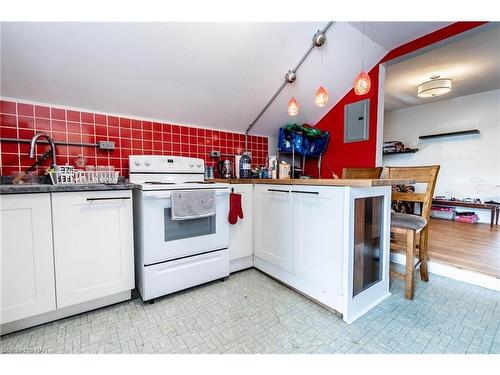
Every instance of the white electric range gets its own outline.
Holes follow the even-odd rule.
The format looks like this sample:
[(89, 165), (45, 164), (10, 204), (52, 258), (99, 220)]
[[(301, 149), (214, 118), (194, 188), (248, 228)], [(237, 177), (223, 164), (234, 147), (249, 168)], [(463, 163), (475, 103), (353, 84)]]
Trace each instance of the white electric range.
[[(138, 185), (139, 189), (134, 190), (134, 226), (136, 285), (144, 301), (217, 279), (223, 278), (229, 275), (230, 259), (228, 250), (230, 225), (228, 221), (229, 201), (229, 184), (204, 182), (205, 165), (202, 159), (183, 157), (163, 156), (133, 155), (129, 157), (130, 173), (130, 182)], [(214, 190), (216, 207), (214, 216), (177, 220), (171, 220), (171, 199), (172, 191), (187, 191), (196, 189)]]

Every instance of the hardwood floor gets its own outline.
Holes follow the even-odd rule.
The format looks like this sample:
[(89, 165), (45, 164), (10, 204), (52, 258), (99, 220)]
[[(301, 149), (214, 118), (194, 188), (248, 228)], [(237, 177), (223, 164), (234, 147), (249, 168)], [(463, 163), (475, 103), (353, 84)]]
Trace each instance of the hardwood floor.
[(431, 261), (437, 261), (447, 263), (462, 268), (488, 274), (500, 278), (500, 226), (495, 226), (491, 229), (489, 224), (484, 224), (480, 223), (472, 224), (436, 219), (430, 219), (429, 230), (429, 243), (428, 256)]
[[(428, 256), (430, 261), (449, 264), (464, 269), (478, 272), (500, 278), (500, 225), (490, 228), (490, 224), (472, 224), (436, 219), (430, 219)], [(404, 238), (399, 235), (395, 235), (396, 242), (404, 243)]]

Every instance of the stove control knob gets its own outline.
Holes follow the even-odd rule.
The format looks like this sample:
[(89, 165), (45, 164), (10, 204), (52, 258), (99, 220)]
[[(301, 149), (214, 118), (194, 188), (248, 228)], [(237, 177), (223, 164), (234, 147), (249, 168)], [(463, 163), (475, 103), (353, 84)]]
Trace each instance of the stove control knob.
[(152, 163), (148, 160), (146, 160), (145, 163), (146, 167), (149, 167), (151, 164)]
[(198, 169), (200, 169), (202, 165), (200, 163), (196, 165)]
[(141, 164), (140, 160), (135, 160), (134, 163), (136, 166), (140, 166)]
[(189, 166), (191, 168), (195, 167), (194, 166), (194, 164), (190, 163)]

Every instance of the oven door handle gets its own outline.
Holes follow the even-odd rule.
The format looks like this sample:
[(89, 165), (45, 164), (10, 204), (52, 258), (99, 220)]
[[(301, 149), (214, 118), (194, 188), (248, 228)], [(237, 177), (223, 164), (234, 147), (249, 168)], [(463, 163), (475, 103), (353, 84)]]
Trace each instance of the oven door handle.
[[(144, 192), (142, 196), (146, 199), (171, 199), (171, 191), (167, 191), (169, 192)], [(229, 194), (229, 190), (225, 189), (223, 190), (216, 190), (215, 195), (216, 197), (221, 196), (228, 196)]]

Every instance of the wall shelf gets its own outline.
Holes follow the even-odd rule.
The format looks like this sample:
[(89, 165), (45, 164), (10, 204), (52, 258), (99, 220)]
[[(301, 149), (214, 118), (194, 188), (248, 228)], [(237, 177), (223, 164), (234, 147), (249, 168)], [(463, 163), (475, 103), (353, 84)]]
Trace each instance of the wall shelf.
[(478, 134), (480, 133), (479, 129), (470, 129), (472, 130), (459, 131), (443, 133), (419, 136), (419, 139), (423, 140), (447, 137), (456, 136), (473, 135)]
[(416, 148), (414, 149), (406, 149), (402, 151), (387, 152), (383, 152), (383, 155), (389, 155), (402, 154), (406, 154), (415, 153), (419, 150)]

